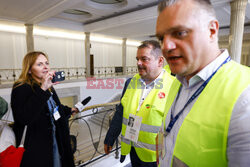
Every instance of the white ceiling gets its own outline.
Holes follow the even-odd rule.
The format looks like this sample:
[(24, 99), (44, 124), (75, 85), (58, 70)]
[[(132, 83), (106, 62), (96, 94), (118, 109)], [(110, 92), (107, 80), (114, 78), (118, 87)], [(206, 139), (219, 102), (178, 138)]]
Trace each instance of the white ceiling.
[[(149, 39), (153, 35), (155, 34), (155, 24), (157, 16), (157, 8), (156, 4), (158, 0), (128, 0), (124, 2), (111, 5), (94, 3), (90, 0), (0, 0), (0, 20), (9, 20), (27, 24), (33, 24), (41, 26), (53, 27), (79, 31), (92, 32), (106, 35), (139, 40)], [(223, 27), (220, 32), (223, 34), (228, 34), (230, 21), (230, 0), (211, 0), (215, 8), (221, 27)], [(74, 15), (63, 13), (63, 11), (68, 9), (75, 9), (88, 12), (91, 14), (86, 16)], [(245, 23), (246, 23), (245, 32), (250, 33), (250, 3), (247, 3)]]

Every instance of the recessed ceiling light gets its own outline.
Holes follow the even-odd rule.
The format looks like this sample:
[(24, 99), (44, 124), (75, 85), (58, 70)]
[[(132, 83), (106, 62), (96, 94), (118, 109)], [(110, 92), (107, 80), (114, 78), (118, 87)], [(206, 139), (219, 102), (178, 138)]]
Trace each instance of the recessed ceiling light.
[(90, 13), (88, 12), (75, 9), (67, 9), (69, 10), (64, 10), (63, 12), (68, 14), (79, 15), (90, 15)]
[(91, 0), (91, 1), (102, 4), (112, 4), (124, 2), (126, 0)]

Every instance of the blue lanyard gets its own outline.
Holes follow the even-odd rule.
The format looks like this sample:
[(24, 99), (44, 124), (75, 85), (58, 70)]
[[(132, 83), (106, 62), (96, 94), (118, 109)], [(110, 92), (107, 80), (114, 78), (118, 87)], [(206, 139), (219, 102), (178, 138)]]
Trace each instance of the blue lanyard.
[(53, 114), (53, 109), (56, 108), (56, 105), (54, 101), (52, 96), (51, 96), (48, 101), (48, 103), (49, 107)]
[(174, 125), (175, 123), (183, 112), (188, 105), (197, 97), (198, 97), (203, 90), (211, 79), (215, 74), (222, 66), (223, 65), (230, 61), (231, 59), (229, 56), (211, 75), (196, 91), (189, 99), (188, 101), (177, 115), (173, 118), (172, 111), (171, 114), (171, 120), (166, 129), (166, 132), (169, 133)]
[(47, 102), (48, 104), (49, 110), (52, 115), (56, 112), (54, 111), (58, 111), (58, 107), (55, 102), (52, 96), (51, 96)]

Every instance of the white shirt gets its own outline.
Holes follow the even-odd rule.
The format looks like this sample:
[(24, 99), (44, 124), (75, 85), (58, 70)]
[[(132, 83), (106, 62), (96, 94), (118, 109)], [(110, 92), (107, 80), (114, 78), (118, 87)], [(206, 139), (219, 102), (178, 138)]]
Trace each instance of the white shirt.
[(146, 98), (150, 92), (154, 87), (157, 83), (158, 79), (162, 78), (163, 75), (165, 71), (163, 68), (161, 72), (159, 75), (155, 80), (148, 84), (146, 84), (144, 80), (141, 78), (139, 80), (141, 83), (141, 87), (142, 85), (141, 89), (143, 89), (142, 92), (141, 96), (137, 110), (138, 112), (140, 108)]
[[(227, 151), (228, 165), (233, 167), (237, 166), (246, 167), (250, 167), (250, 85), (243, 92), (238, 99), (236, 103), (232, 112), (229, 129), (228, 136), (228, 142)], [(179, 93), (171, 107), (167, 115), (166, 120), (166, 126), (170, 123), (171, 111), (172, 111), (173, 116), (177, 115), (178, 113), (184, 106), (188, 100), (194, 93), (215, 70), (226, 60), (229, 55), (227, 50), (224, 50), (222, 54), (204, 68), (198, 73), (190, 79), (188, 84), (185, 78), (177, 75), (177, 79), (182, 83)], [(177, 135), (180, 128), (185, 118), (191, 109), (197, 98), (196, 98), (187, 106), (177, 121), (168, 135), (164, 137), (166, 154), (163, 160), (160, 161), (162, 167), (170, 167), (172, 159)]]

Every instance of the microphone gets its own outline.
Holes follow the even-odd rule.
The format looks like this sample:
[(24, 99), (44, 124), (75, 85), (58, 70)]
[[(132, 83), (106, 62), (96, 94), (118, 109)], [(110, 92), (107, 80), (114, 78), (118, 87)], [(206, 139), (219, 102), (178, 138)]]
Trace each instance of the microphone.
[(91, 96), (89, 96), (86, 98), (81, 102), (77, 102), (79, 103), (75, 104), (75, 106), (78, 110), (79, 112), (83, 110), (85, 105), (91, 100)]

